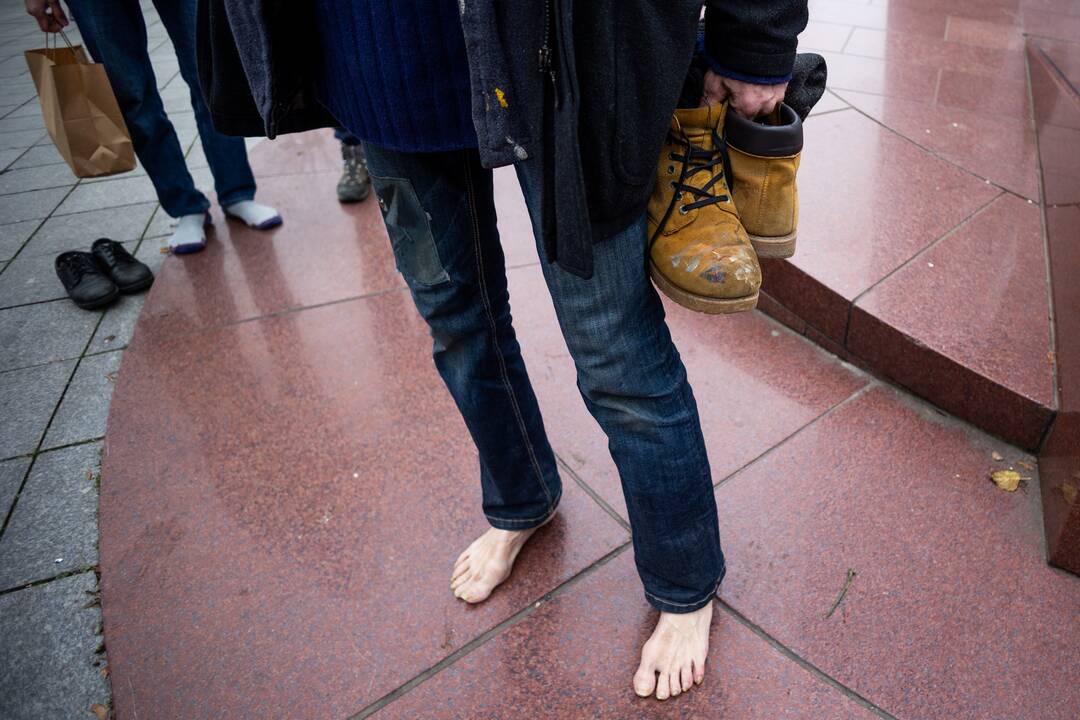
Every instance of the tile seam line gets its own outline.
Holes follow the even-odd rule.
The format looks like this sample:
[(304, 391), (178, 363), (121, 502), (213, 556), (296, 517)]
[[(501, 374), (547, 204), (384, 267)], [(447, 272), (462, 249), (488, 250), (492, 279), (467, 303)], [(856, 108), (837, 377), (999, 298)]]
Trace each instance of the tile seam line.
[(94, 572), (97, 567), (96, 565), (86, 565), (77, 568), (73, 568), (53, 576), (30, 581), (8, 588), (0, 589), (0, 597), (12, 594), (20, 591), (38, 587), (45, 585), (76, 575), (80, 575), (89, 572)]
[(355, 713), (349, 716), (349, 720), (361, 720), (378, 712), (402, 697), (417, 687), (470, 654), (479, 648), (529, 617), (543, 605), (560, 596), (599, 570), (631, 547), (631, 542), (627, 540), (527, 605), (437, 662)]
[[(924, 145), (870, 115), (840, 96), (849, 104), (850, 108), (899, 138), (913, 145), (929, 155), (965, 174), (1003, 192), (1032, 203), (1039, 203), (1038, 199), (1029, 198), (1015, 191), (1009, 189), (960, 165), (951, 159)], [(887, 98), (891, 96), (841, 88), (839, 92), (857, 92)], [(930, 107), (929, 103), (920, 103)]]
[(104, 441), (104, 436), (100, 436), (48, 447), (44, 447), (39, 450), (3, 458), (0, 458), (0, 462), (6, 462), (32, 458), (36, 455), (40, 455), (73, 448)]
[(38, 457), (42, 452), (42, 446), (66, 395), (81, 364), (86, 351), (89, 347), (93, 337), (104, 318), (104, 313), (99, 318), (84, 347), (82, 352), (75, 362), (62, 390), (57, 398), (48, 419), (43, 428), (22, 479), (12, 499), (11, 504), (0, 526), (0, 539), (1, 541), (16, 510), (18, 503), (36, 463)]
[(582, 490), (622, 527), (627, 531), (631, 530), (628, 520), (624, 519), (617, 511), (604, 500), (602, 496), (587, 483), (562, 457), (558, 452), (554, 452), (558, 463), (571, 477)]
[[(862, 298), (901, 270), (913, 263), (947, 239), (964, 228), (978, 216), (988, 209), (989, 207), (1008, 193), (1003, 191), (995, 195), (989, 200), (977, 208), (939, 236), (931, 241), (905, 261), (880, 278), (855, 296), (849, 303), (849, 308), (853, 311), (857, 304)], [(845, 348), (847, 348), (847, 336), (845, 332)]]
[(192, 330), (176, 333), (169, 333), (155, 337), (154, 341), (169, 341), (189, 338), (218, 331), (232, 327), (262, 320), (271, 319), (310, 310), (361, 300), (376, 298), (401, 292), (408, 292), (408, 287), (395, 287), (364, 294), (337, 299), (309, 305), (286, 308), (268, 313), (223, 323), (204, 326)]
[(713, 484), (714, 492), (734, 479), (752, 466), (763, 460), (801, 434), (849, 404), (856, 401), (875, 388), (882, 387), (883, 383), (877, 378), (860, 370), (859, 372), (864, 374), (868, 382), (806, 422), (786, 436)]
[[(1030, 53), (1025, 52), (1025, 68), (1027, 76), (1030, 122), (1034, 130), (1037, 170), (1038, 190), (1040, 194), (1040, 227), (1044, 256), (1044, 268), (1046, 284), (1047, 319), (1049, 326), (1049, 338), (1051, 351), (1052, 393), (1052, 406), (1050, 415), (1040, 434), (1036, 449), (1041, 448), (1057, 416), (1060, 406), (1059, 371), (1057, 355), (1056, 312), (1054, 300), (1049, 231), (1046, 202), (1046, 192), (1041, 152), (1041, 144), (1036, 117)], [(1042, 48), (1035, 46), (1044, 60), (1049, 60)], [(1025, 36), (1025, 50), (1029, 44)]]
[(1036, 46), (1036, 49), (1043, 60), (1054, 73), (1058, 76), (1059, 80), (1063, 83), (1072, 91), (1072, 95), (1074, 102), (1080, 102), (1080, 90), (1062, 70), (1049, 54), (1041, 46)]
[[(79, 186), (78, 180), (75, 184), (71, 185), (67, 192), (49, 212), (42, 218), (31, 218), (27, 221), (39, 220), (38, 225), (23, 242), (18, 249), (7, 262), (3, 269), (0, 269), (0, 275), (7, 271), (11, 266), (15, 259), (19, 257), (23, 251), (37, 235), (47, 220), (54, 216), (56, 210), (71, 194), (75, 188)], [(7, 197), (12, 197), (16, 194)]]
[(721, 598), (717, 597), (714, 602), (723, 610), (785, 657), (801, 667), (806, 672), (839, 692), (844, 696), (885, 720), (898, 720), (898, 718), (879, 706), (857, 691), (845, 685), (806, 659), (802, 657)]

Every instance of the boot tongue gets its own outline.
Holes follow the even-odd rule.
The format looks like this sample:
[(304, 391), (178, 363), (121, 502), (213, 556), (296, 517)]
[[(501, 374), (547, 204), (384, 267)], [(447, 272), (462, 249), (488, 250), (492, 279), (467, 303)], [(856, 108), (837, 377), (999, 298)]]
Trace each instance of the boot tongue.
[(681, 129), (694, 144), (708, 149), (712, 148), (712, 131), (719, 126), (726, 111), (727, 103), (721, 105), (710, 105), (694, 108), (684, 108), (676, 109), (672, 124), (672, 128), (676, 130)]

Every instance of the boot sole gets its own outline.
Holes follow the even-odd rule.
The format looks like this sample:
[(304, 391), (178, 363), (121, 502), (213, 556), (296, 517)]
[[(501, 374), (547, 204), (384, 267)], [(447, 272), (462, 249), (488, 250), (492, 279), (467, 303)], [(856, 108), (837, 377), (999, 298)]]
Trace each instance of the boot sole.
[(776, 259), (788, 258), (794, 255), (797, 236), (797, 230), (785, 236), (771, 237), (747, 234), (758, 257)]
[(658, 289), (673, 301), (682, 306), (693, 311), (709, 314), (726, 314), (749, 311), (756, 307), (758, 299), (758, 293), (743, 298), (725, 299), (719, 299), (702, 296), (688, 292), (678, 287), (662, 275), (650, 258), (650, 274)]

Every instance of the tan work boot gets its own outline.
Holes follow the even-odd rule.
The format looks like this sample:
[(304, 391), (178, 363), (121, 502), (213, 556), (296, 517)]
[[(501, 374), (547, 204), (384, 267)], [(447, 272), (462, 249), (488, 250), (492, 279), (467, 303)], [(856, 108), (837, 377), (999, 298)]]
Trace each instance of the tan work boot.
[(803, 141), (802, 122), (793, 109), (781, 103), (771, 115), (754, 122), (733, 113), (726, 119), (725, 135), (731, 166), (731, 187), (740, 218), (758, 256), (764, 258), (786, 258), (794, 254), (797, 235), (798, 205), (796, 178)]
[(728, 313), (749, 310), (755, 307), (761, 282), (761, 271), (751, 243), (742, 226), (725, 177), (725, 157), (722, 137), (727, 103), (675, 111), (658, 165), (656, 183), (648, 205), (651, 275), (658, 288), (674, 301), (692, 310), (709, 313)]

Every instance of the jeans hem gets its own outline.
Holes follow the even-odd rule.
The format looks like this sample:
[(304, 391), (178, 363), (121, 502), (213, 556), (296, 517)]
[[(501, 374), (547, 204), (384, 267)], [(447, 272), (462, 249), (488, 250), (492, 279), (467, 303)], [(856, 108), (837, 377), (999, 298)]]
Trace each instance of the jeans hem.
[(715, 598), (720, 585), (725, 573), (723, 571), (710, 592), (702, 598), (688, 603), (678, 603), (667, 601), (652, 594), (645, 590), (644, 593), (648, 602), (655, 608), (660, 611), (675, 614), (684, 614), (696, 611), (707, 605)]
[(240, 202), (253, 200), (255, 195), (255, 190), (247, 191), (236, 193), (226, 198), (219, 198), (218, 203), (220, 207), (224, 208), (230, 205)]
[(486, 518), (493, 528), (507, 530), (524, 530), (538, 527), (548, 521), (554, 514), (557, 510), (561, 500), (561, 491), (553, 500), (548, 510), (542, 515), (538, 517), (528, 518), (510, 518), (506, 519), (494, 517), (485, 513)]

